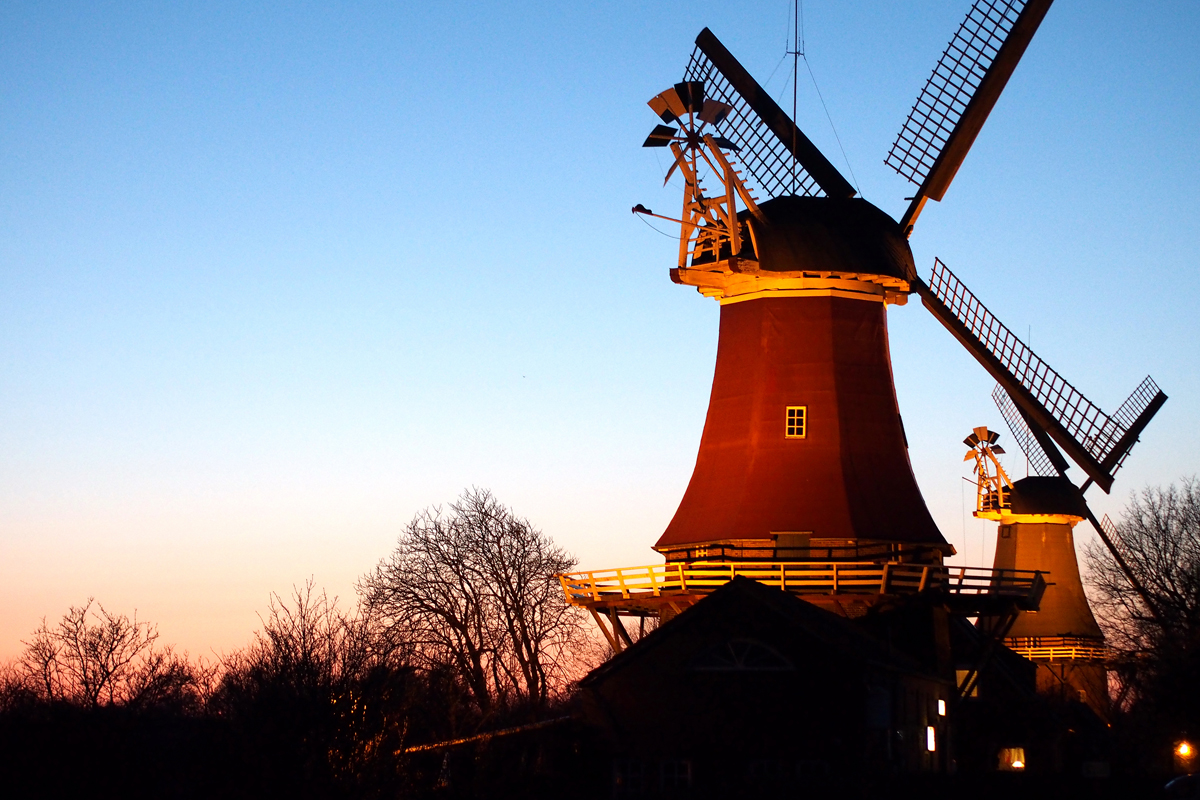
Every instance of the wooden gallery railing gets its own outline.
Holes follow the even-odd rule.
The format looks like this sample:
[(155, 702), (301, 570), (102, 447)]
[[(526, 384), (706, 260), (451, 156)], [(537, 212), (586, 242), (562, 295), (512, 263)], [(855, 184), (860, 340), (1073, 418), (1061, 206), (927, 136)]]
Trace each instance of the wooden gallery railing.
[(1102, 640), (1082, 637), (1013, 637), (1005, 639), (1005, 645), (1031, 661), (1052, 662), (1102, 662), (1111, 658), (1112, 654)]
[(844, 562), (683, 562), (563, 574), (559, 576), (567, 600), (575, 606), (629, 611), (646, 610), (673, 600), (708, 594), (739, 575), (799, 595), (823, 594), (888, 595), (913, 594), (931, 589), (961, 599), (1011, 599), (1020, 607), (1036, 609), (1046, 583), (1042, 572), (897, 563)]

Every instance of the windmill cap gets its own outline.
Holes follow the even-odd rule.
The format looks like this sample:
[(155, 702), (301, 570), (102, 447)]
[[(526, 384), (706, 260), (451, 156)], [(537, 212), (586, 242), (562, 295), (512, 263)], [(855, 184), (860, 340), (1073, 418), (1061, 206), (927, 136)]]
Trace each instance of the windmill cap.
[(764, 201), (759, 207), (766, 219), (766, 225), (744, 213), (754, 229), (760, 270), (772, 272), (829, 272), (843, 274), (853, 273), (884, 276), (906, 281), (916, 276), (914, 259), (906, 237), (897, 222), (871, 203), (861, 198), (846, 198), (783, 196)]
[(1086, 511), (1075, 487), (1064, 477), (1050, 477), (1032, 476), (1013, 482), (1011, 497), (1011, 510), (1014, 515), (1062, 515), (1082, 518), (1086, 516)]

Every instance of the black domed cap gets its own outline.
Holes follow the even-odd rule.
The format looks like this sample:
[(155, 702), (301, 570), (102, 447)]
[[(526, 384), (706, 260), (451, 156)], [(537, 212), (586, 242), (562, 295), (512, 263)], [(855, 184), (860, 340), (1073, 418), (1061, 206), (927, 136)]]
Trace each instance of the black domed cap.
[(1082, 499), (1074, 486), (1065, 477), (1050, 477), (1032, 476), (1016, 481), (1013, 485), (1011, 495), (1011, 510), (1013, 514), (1044, 514), (1067, 515), (1083, 518), (1087, 515)]
[(765, 225), (743, 213), (753, 227), (758, 250), (760, 270), (776, 272), (808, 271), (869, 274), (909, 280), (916, 276), (913, 255), (899, 224), (879, 208), (861, 198), (842, 198), (785, 196), (763, 202), (759, 207), (768, 221)]

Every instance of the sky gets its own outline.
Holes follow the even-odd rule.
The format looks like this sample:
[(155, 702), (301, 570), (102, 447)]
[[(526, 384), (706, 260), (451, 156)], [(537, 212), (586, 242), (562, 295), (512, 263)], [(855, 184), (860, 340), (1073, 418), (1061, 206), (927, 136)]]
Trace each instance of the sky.
[[(679, 184), (662, 188), (663, 156), (639, 146), (657, 119), (644, 102), (679, 79), (697, 33), (707, 25), (766, 87), (789, 106), (789, 1), (662, 3), (6, 3), (0, 6), (0, 661), (14, 657), (37, 624), (93, 597), (109, 609), (157, 623), (163, 641), (210, 660), (247, 643), (271, 597), (307, 580), (352, 603), (356, 579), (392, 550), (399, 532), (420, 508), (452, 501), (466, 486), (486, 487), (592, 568), (646, 564), (691, 475), (711, 387), (719, 306), (668, 279), (678, 242), (630, 214), (631, 205), (678, 204)], [(1111, 496), (1090, 490), (1094, 510), (1117, 515), (1131, 492), (1200, 472), (1200, 327), (1196, 313), (1200, 196), (1200, 6), (1190, 0), (1057, 0), (942, 203), (927, 205), (910, 242), (923, 275), (941, 257), (994, 312), (1090, 399), (1112, 412), (1148, 373), (1170, 397), (1119, 475)], [(919, 90), (968, 7), (968, 0), (809, 0), (804, 5), (804, 62), (797, 92), (798, 124), (869, 200), (898, 218), (913, 187), (881, 163)], [(919, 303), (888, 309), (895, 380), (916, 476), (936, 521), (965, 564), (991, 564), (994, 526), (973, 520), (962, 438), (977, 424), (1007, 433), (990, 399), (991, 379)]]

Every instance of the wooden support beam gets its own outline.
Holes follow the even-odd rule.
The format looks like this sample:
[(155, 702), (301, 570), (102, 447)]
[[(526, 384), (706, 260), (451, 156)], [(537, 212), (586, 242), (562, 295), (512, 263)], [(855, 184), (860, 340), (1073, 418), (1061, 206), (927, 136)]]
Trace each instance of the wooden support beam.
[(609, 613), (610, 621), (611, 621), (614, 633), (619, 639), (623, 641), (626, 647), (633, 645), (633, 641), (621, 621), (616, 607), (611, 607)]
[(996, 649), (1014, 625), (1020, 611), (1014, 603), (1009, 608), (1006, 613), (997, 620), (997, 624), (993, 627), (981, 654), (969, 671), (959, 690), (958, 701), (968, 698), (976, 687), (982, 672), (985, 669)]
[(614, 654), (619, 654), (622, 650), (621, 641), (613, 635), (605, 624), (600, 614), (593, 608), (589, 608), (590, 613), (611, 647)]

